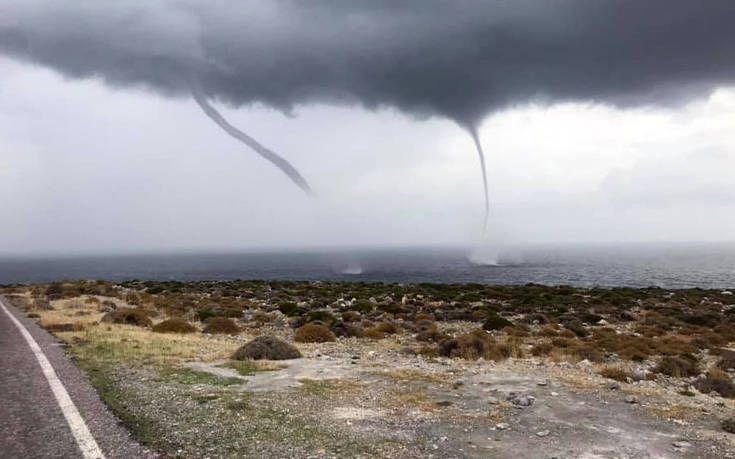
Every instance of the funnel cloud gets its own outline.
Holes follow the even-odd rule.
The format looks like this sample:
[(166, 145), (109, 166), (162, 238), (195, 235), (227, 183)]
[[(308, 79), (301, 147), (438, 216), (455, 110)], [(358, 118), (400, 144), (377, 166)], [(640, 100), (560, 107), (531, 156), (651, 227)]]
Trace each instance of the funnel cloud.
[(310, 196), (315, 195), (306, 181), (298, 171), (286, 160), (262, 145), (254, 139), (230, 124), (215, 108), (210, 105), (205, 96), (201, 91), (196, 84), (192, 84), (192, 96), (208, 117), (230, 135), (248, 146), (261, 156), (273, 164), (283, 172), (303, 191)]
[[(202, 89), (194, 99), (217, 124), (280, 168), (305, 191), (311, 190), (291, 164), (230, 125), (208, 104), (210, 99), (236, 107), (258, 103), (289, 113), (297, 106), (311, 103), (356, 104), (369, 108), (392, 107), (417, 117), (437, 116), (453, 120), (471, 132), (482, 162), (483, 154), (475, 130), (488, 114), (519, 104), (594, 101), (621, 107), (677, 105), (711, 93), (717, 87), (735, 82), (735, 4), (730, 0), (695, 2), (688, 0), (551, 0), (547, 1), (427, 0), (390, 1), (332, 0), (256, 0), (245, 2), (229, 0), (120, 0), (113, 3), (93, 1), (5, 0), (0, 7), (0, 54), (52, 68), (70, 78), (96, 77), (113, 87), (145, 87), (166, 97), (190, 97), (192, 77)], [(487, 180), (483, 166), (487, 213)]]

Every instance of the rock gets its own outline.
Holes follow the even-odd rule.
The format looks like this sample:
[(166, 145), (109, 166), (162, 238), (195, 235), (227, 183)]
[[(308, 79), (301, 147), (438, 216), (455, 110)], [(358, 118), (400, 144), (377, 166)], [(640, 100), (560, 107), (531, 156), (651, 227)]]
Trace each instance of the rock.
[(495, 427), (499, 430), (506, 430), (510, 428), (510, 425), (507, 423), (497, 423)]
[(593, 365), (589, 360), (585, 359), (576, 364), (576, 367), (580, 369), (588, 369), (592, 367)]
[(488, 403), (492, 405), (496, 405), (500, 403), (500, 400), (495, 397), (491, 397), (493, 396), (489, 397), (488, 398)]
[(607, 386), (609, 390), (616, 390), (620, 389), (621, 386), (620, 385), (617, 381), (610, 381)]
[(557, 396), (560, 394), (556, 392), (554, 392), (553, 391), (549, 394), (552, 396)]
[(536, 435), (540, 437), (545, 437), (549, 435), (550, 433), (550, 431), (548, 430), (541, 430), (543, 431), (536, 432)]
[(735, 348), (728, 348), (722, 347), (717, 350), (716, 353), (720, 355), (724, 360), (730, 360), (735, 359)]
[(534, 397), (530, 396), (519, 396), (521, 397), (513, 398), (511, 401), (513, 405), (520, 407), (527, 407), (532, 405), (535, 399)]
[(690, 443), (686, 441), (677, 441), (672, 443), (673, 446), (680, 449), (687, 448), (691, 446), (691, 443)]
[(638, 403), (638, 399), (637, 397), (633, 395), (630, 395), (625, 398), (626, 403), (633, 404)]
[(446, 407), (452, 405), (452, 402), (448, 400), (443, 400), (436, 402), (436, 405), (442, 407)]
[(546, 380), (541, 380), (537, 382), (538, 387), (539, 386), (546, 386), (548, 385), (548, 381)]

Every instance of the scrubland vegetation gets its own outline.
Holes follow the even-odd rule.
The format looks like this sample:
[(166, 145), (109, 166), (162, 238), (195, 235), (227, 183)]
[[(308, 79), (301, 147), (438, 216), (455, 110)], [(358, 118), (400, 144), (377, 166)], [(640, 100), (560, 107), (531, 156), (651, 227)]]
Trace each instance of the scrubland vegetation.
[[(165, 451), (193, 457), (202, 450), (182, 448), (182, 440), (164, 432), (167, 423), (136, 406), (150, 401), (150, 394), (139, 393), (155, 380), (159, 386), (184, 393), (197, 404), (171, 409), (169, 414), (194, 420), (202, 405), (220, 403), (219, 421), (239, 424), (219, 432), (227, 438), (225, 446), (211, 446), (206, 437), (202, 443), (225, 455), (247, 454), (256, 451), (233, 437), (246, 433), (266, 443), (310, 436), (309, 452), (325, 450), (325, 454), (370, 455), (396, 447), (393, 441), (351, 440), (348, 434), (320, 430), (306, 414), (284, 414), (282, 401), (268, 396), (261, 400), (248, 391), (237, 389), (246, 378), (264, 371), (280, 371), (285, 367), (269, 365), (265, 360), (288, 360), (349, 346), (406, 356), (421, 362), (453, 361), (458, 366), (511, 361), (590, 366), (601, 381), (612, 381), (635, 394), (642, 391), (636, 383), (648, 381), (675, 387), (683, 404), (694, 392), (730, 401), (735, 398), (735, 352), (727, 349), (735, 344), (735, 298), (730, 291), (690, 289), (679, 290), (616, 288), (579, 289), (570, 287), (421, 284), (412, 285), (316, 282), (233, 281), (211, 282), (127, 282), (81, 281), (27, 286), (5, 286), (3, 296), (64, 341), (113, 410), (149, 445)], [(438, 385), (444, 376), (397, 368), (394, 373), (370, 371), (394, 385), (387, 389), (380, 409), (414, 406), (429, 413), (437, 410), (425, 388), (413, 387), (429, 376)], [(300, 379), (301, 396), (317, 398), (329, 395), (337, 398), (365, 390), (364, 382), (337, 378), (328, 381)], [(290, 426), (290, 438), (276, 436), (266, 428), (275, 422)], [(718, 420), (722, 432), (733, 432), (731, 417)], [(139, 382), (127, 390), (120, 380), (131, 377)], [(483, 417), (496, 421), (504, 416), (500, 409)], [(221, 374), (205, 366), (209, 364), (232, 373)], [(241, 426), (243, 417), (251, 421), (248, 428)]]

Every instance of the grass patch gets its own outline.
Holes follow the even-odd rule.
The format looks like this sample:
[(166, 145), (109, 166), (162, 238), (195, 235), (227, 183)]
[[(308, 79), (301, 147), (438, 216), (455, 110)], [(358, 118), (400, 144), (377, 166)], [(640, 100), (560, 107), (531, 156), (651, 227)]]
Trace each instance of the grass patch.
[(154, 379), (158, 382), (174, 383), (190, 385), (199, 384), (203, 385), (224, 386), (243, 384), (243, 380), (235, 377), (222, 377), (206, 372), (198, 371), (187, 368), (182, 368), (168, 367), (161, 370), (158, 378)]

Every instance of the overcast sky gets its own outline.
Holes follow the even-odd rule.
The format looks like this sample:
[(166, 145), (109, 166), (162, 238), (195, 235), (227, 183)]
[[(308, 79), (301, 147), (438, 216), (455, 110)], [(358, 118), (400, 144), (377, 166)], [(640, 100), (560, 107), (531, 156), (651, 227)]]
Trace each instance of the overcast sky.
[[(478, 95), (488, 112), (480, 117), (471, 94), (454, 106), (438, 95), (425, 108), (393, 87), (376, 89), (378, 108), (371, 104), (371, 96), (359, 91), (337, 101), (321, 93), (289, 96), (285, 102), (233, 89), (215, 76), (201, 81), (213, 104), (230, 122), (291, 162), (308, 181), (317, 197), (307, 197), (278, 169), (226, 134), (206, 116), (190, 97), (181, 96), (179, 86), (162, 88), (153, 77), (135, 75), (143, 84), (110, 81), (111, 70), (78, 72), (41, 54), (25, 56), (12, 50), (4, 55), (0, 47), (0, 253), (149, 251), (350, 245), (477, 244), (481, 237), (483, 211), (482, 178), (472, 140), (458, 122), (476, 124), (486, 152), (491, 201), (490, 238), (501, 243), (652, 241), (732, 241), (735, 231), (735, 86), (685, 74), (697, 86), (685, 98), (679, 97), (682, 81), (665, 81), (661, 103), (640, 88), (597, 87), (605, 95), (597, 98), (550, 85), (540, 96), (527, 97), (525, 84), (508, 100)], [(0, 45), (7, 21), (0, 20)], [(325, 87), (344, 89), (331, 79)]]

